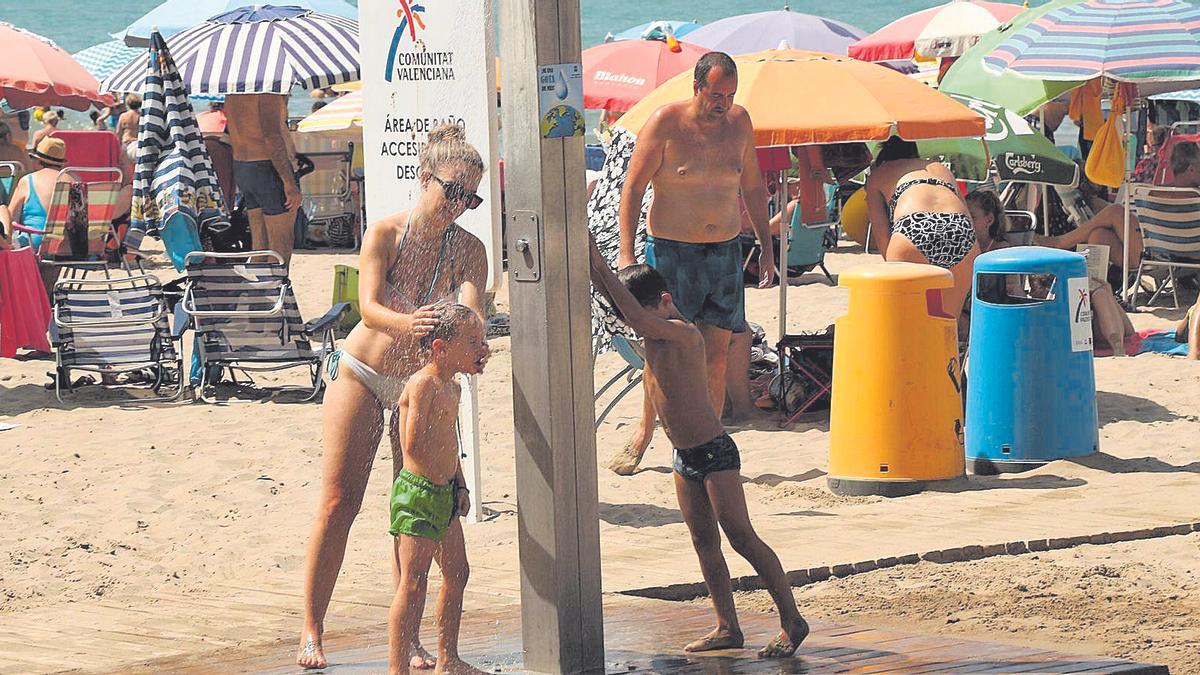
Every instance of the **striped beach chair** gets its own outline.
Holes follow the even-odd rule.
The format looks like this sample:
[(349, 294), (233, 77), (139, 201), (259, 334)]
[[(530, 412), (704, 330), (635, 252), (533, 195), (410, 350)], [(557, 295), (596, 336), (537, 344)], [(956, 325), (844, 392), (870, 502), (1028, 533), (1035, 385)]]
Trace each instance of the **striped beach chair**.
[(274, 251), (253, 251), (244, 253), (193, 252), (185, 257), (186, 282), (180, 307), (195, 331), (196, 347), (201, 373), (198, 391), (200, 398), (208, 402), (216, 402), (215, 382), (226, 375), (231, 383), (239, 384), (235, 372), (250, 373), (304, 367), (310, 371), (311, 387), (282, 387), (275, 390), (301, 390), (307, 392), (306, 401), (316, 399), (323, 387), (321, 375), (325, 356), (333, 350), (338, 319), (350, 308), (346, 303), (337, 303), (321, 318), (307, 324), (303, 323), (282, 257)]
[[(68, 276), (85, 276), (87, 272), (96, 270), (104, 272), (107, 277), (112, 264), (106, 254), (107, 245), (117, 237), (112, 224), (121, 185), (121, 179), (87, 182), (88, 174), (116, 172), (119, 176), (121, 170), (114, 168), (67, 167), (61, 171), (47, 210), (45, 229), (39, 230), (14, 223), (15, 231), (43, 235), (37, 253), (40, 261), (45, 264), (61, 267), (68, 271)], [(130, 267), (119, 257), (115, 262), (128, 273)]]
[[(56, 358), (55, 395), (62, 402), (62, 388), (72, 390), (71, 370), (81, 370), (99, 373), (104, 376), (149, 371), (152, 377), (138, 380), (154, 391), (157, 400), (174, 400), (181, 395), (184, 381), (182, 357), (170, 328), (169, 313), (160, 282), (151, 274), (101, 279), (62, 279), (53, 288), (54, 312), (50, 330), (51, 342)], [(174, 385), (171, 394), (162, 395), (163, 386)]]
[(1175, 272), (1177, 268), (1200, 270), (1200, 189), (1180, 188), (1135, 184), (1132, 188), (1133, 204), (1143, 233), (1144, 249), (1137, 273), (1138, 283), (1134, 285), (1133, 305), (1137, 307), (1137, 297), (1145, 271), (1155, 268), (1167, 268), (1167, 279), (1155, 282), (1147, 305), (1151, 305), (1169, 287), (1172, 292), (1176, 310), (1180, 307)]

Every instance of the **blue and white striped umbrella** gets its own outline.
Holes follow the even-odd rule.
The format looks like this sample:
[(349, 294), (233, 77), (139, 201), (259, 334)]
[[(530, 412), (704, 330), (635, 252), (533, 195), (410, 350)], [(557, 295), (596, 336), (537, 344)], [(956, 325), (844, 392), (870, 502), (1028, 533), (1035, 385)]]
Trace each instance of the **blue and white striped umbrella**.
[[(147, 48), (151, 29), (156, 29), (166, 38), (201, 23), (209, 18), (255, 3), (245, 0), (163, 0), (161, 4), (140, 17), (125, 28), (112, 36), (133, 47)], [(321, 13), (339, 16), (356, 21), (358, 16), (358, 9), (344, 0), (287, 0), (287, 4)]]
[(1200, 103), (1200, 89), (1185, 90), (1170, 92), (1152, 95), (1148, 97), (1150, 100), (1161, 101), (1180, 101)]
[(1054, 81), (1080, 81), (1102, 76), (1125, 82), (1155, 82), (1200, 80), (1200, 7), (1180, 0), (1082, 0), (1065, 4), (1045, 13), (1011, 35), (983, 58), (984, 66), (994, 72), (1008, 71), (1027, 78)]
[[(358, 31), (357, 22), (337, 16), (322, 14), (298, 7), (265, 5), (241, 8), (213, 17), (201, 24), (171, 36), (166, 43), (175, 57), (184, 86), (193, 94), (288, 94), (295, 84), (308, 88), (321, 88), (360, 79)], [(143, 55), (128, 64), (101, 84), (101, 91), (136, 91), (147, 66), (147, 56)]]
[(111, 40), (93, 46), (73, 54), (73, 58), (89, 73), (100, 82), (112, 75), (132, 60), (144, 54), (146, 49), (129, 47), (119, 40)]
[(166, 42), (159, 33), (152, 33), (150, 40), (149, 63), (140, 86), (135, 87), (143, 96), (134, 173), (130, 231), (125, 241), (136, 250), (145, 234), (152, 233), (162, 237), (168, 253), (177, 268), (182, 270), (185, 254), (200, 249), (198, 222), (224, 213), (219, 185), (200, 132), (194, 112)]

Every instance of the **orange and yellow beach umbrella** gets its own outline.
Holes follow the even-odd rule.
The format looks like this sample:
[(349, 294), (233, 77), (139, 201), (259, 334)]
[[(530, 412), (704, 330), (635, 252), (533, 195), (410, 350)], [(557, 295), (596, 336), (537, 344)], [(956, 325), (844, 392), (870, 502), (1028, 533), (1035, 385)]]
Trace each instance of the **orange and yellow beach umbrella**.
[[(781, 48), (735, 57), (739, 80), (735, 102), (748, 110), (754, 123), (757, 147), (885, 140), (893, 134), (909, 140), (984, 136), (985, 119), (965, 106), (911, 78), (883, 66), (834, 55)], [(637, 134), (653, 112), (665, 104), (690, 98), (693, 94), (693, 73), (684, 72), (661, 85), (627, 112), (617, 124)]]

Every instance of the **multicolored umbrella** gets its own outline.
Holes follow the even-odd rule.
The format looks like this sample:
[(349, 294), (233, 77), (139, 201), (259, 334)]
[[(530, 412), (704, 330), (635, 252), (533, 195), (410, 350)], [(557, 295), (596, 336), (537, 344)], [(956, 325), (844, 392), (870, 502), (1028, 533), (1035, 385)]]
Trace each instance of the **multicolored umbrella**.
[(1119, 81), (1183, 81), (1200, 79), (1200, 7), (1180, 0), (1087, 0), (1052, 9), (1016, 32), (983, 58), (984, 66), (995, 71), (1008, 71), (1027, 78), (1055, 81), (1080, 81), (1102, 76)]
[(298, 131), (307, 133), (314, 132), (337, 131), (363, 126), (363, 92), (359, 90), (344, 95), (340, 97), (303, 119), (298, 126)]
[(980, 37), (1020, 14), (1024, 9), (1021, 5), (977, 0), (953, 0), (946, 4), (920, 11), (900, 18), (850, 46), (848, 56), (867, 61), (884, 61), (908, 59), (918, 56), (931, 58), (958, 57), (979, 41)]
[(0, 21), (0, 98), (4, 99), (10, 109), (18, 110), (38, 106), (59, 106), (82, 111), (94, 105), (105, 106), (113, 104), (113, 97), (101, 94), (97, 79), (67, 53), (47, 38)]
[(846, 56), (849, 45), (863, 38), (866, 32), (851, 25), (827, 18), (795, 12), (786, 9), (733, 16), (710, 23), (688, 34), (688, 42), (734, 56), (778, 48), (783, 42), (795, 49)]
[[(738, 88), (734, 101), (748, 110), (754, 123), (756, 143), (759, 147), (884, 140), (894, 134), (910, 140), (961, 137), (979, 138), (985, 131), (983, 117), (958, 102), (894, 70), (845, 57), (795, 50), (771, 50), (734, 57), (738, 70)], [(693, 96), (692, 73), (681, 73), (658, 88), (628, 111), (616, 124), (637, 134), (653, 112), (666, 103), (689, 99)]]
[(657, 20), (626, 29), (612, 36), (612, 40), (664, 39), (668, 33), (679, 39), (702, 26), (698, 23), (689, 21), (673, 20)]
[(1083, 81), (1049, 81), (1024, 78), (1008, 71), (996, 72), (983, 67), (983, 59), (1000, 44), (1036, 20), (1054, 10), (1081, 2), (1083, 0), (1052, 0), (1047, 4), (1024, 11), (1016, 19), (981, 37), (980, 42), (969, 50), (952, 65), (939, 85), (940, 91), (959, 94), (992, 102), (1018, 114), (1028, 114), (1043, 104), (1076, 87), (1083, 85)]
[[(299, 8), (265, 5), (241, 8), (217, 16), (168, 38), (167, 44), (176, 57), (184, 85), (191, 94), (288, 94), (296, 84), (308, 88), (320, 88), (360, 79), (358, 29), (356, 21)], [(147, 68), (148, 56), (142, 55), (103, 82), (105, 91), (136, 91)]]
[[(168, 37), (201, 23), (212, 17), (252, 4), (246, 0), (165, 0), (164, 2), (140, 17), (120, 32), (112, 35), (129, 46), (145, 48), (148, 44), (151, 31), (156, 28), (162, 36)], [(337, 16), (356, 21), (358, 14), (356, 7), (342, 0), (287, 0), (286, 4), (320, 13)]]
[(125, 242), (136, 250), (146, 233), (157, 234), (162, 237), (169, 256), (177, 269), (182, 270), (186, 253), (201, 249), (198, 234), (198, 223), (225, 212), (217, 179), (206, 150), (197, 121), (173, 58), (162, 36), (152, 32), (149, 61), (142, 85), (134, 88), (143, 95), (134, 174), (130, 229)]
[(987, 144), (987, 153), (977, 139), (952, 139), (928, 140), (918, 142), (918, 149), (923, 157), (940, 157), (949, 163), (955, 176), (963, 180), (986, 183), (990, 178), (990, 169), (993, 165), (999, 180), (1067, 186), (1074, 186), (1078, 180), (1078, 166), (1039, 131), (1032, 128), (1023, 117), (989, 102), (960, 95), (950, 94), (954, 99), (983, 116), (987, 126), (984, 138)]
[(582, 60), (584, 75), (584, 104), (586, 108), (607, 110), (613, 112), (624, 112), (653, 91), (662, 83), (683, 71), (693, 69), (697, 60), (709, 50), (698, 46), (670, 39), (666, 41), (650, 40), (628, 40), (605, 43), (583, 51)]
[(110, 40), (85, 49), (72, 55), (74, 59), (99, 81), (103, 80), (115, 73), (132, 60), (144, 54), (146, 49), (130, 47), (120, 40)]

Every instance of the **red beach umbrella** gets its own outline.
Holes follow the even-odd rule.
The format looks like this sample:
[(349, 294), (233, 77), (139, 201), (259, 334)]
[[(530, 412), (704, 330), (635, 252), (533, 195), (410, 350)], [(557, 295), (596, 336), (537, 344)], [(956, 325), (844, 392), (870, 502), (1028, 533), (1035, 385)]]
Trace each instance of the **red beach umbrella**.
[(0, 98), (6, 99), (11, 109), (22, 109), (37, 106), (59, 106), (81, 111), (86, 110), (94, 103), (101, 106), (112, 105), (112, 96), (99, 94), (99, 82), (65, 51), (49, 39), (0, 21)]
[(915, 56), (928, 57), (958, 57), (977, 42), (980, 36), (1011, 20), (1023, 11), (1023, 5), (973, 0), (953, 0), (948, 3), (901, 17), (874, 33), (849, 46), (849, 56), (866, 61), (884, 61), (910, 59)]
[(623, 40), (598, 45), (585, 50), (582, 55), (584, 75), (584, 107), (623, 113), (671, 77), (694, 67), (697, 59), (710, 50), (670, 38), (666, 41), (652, 40)]

